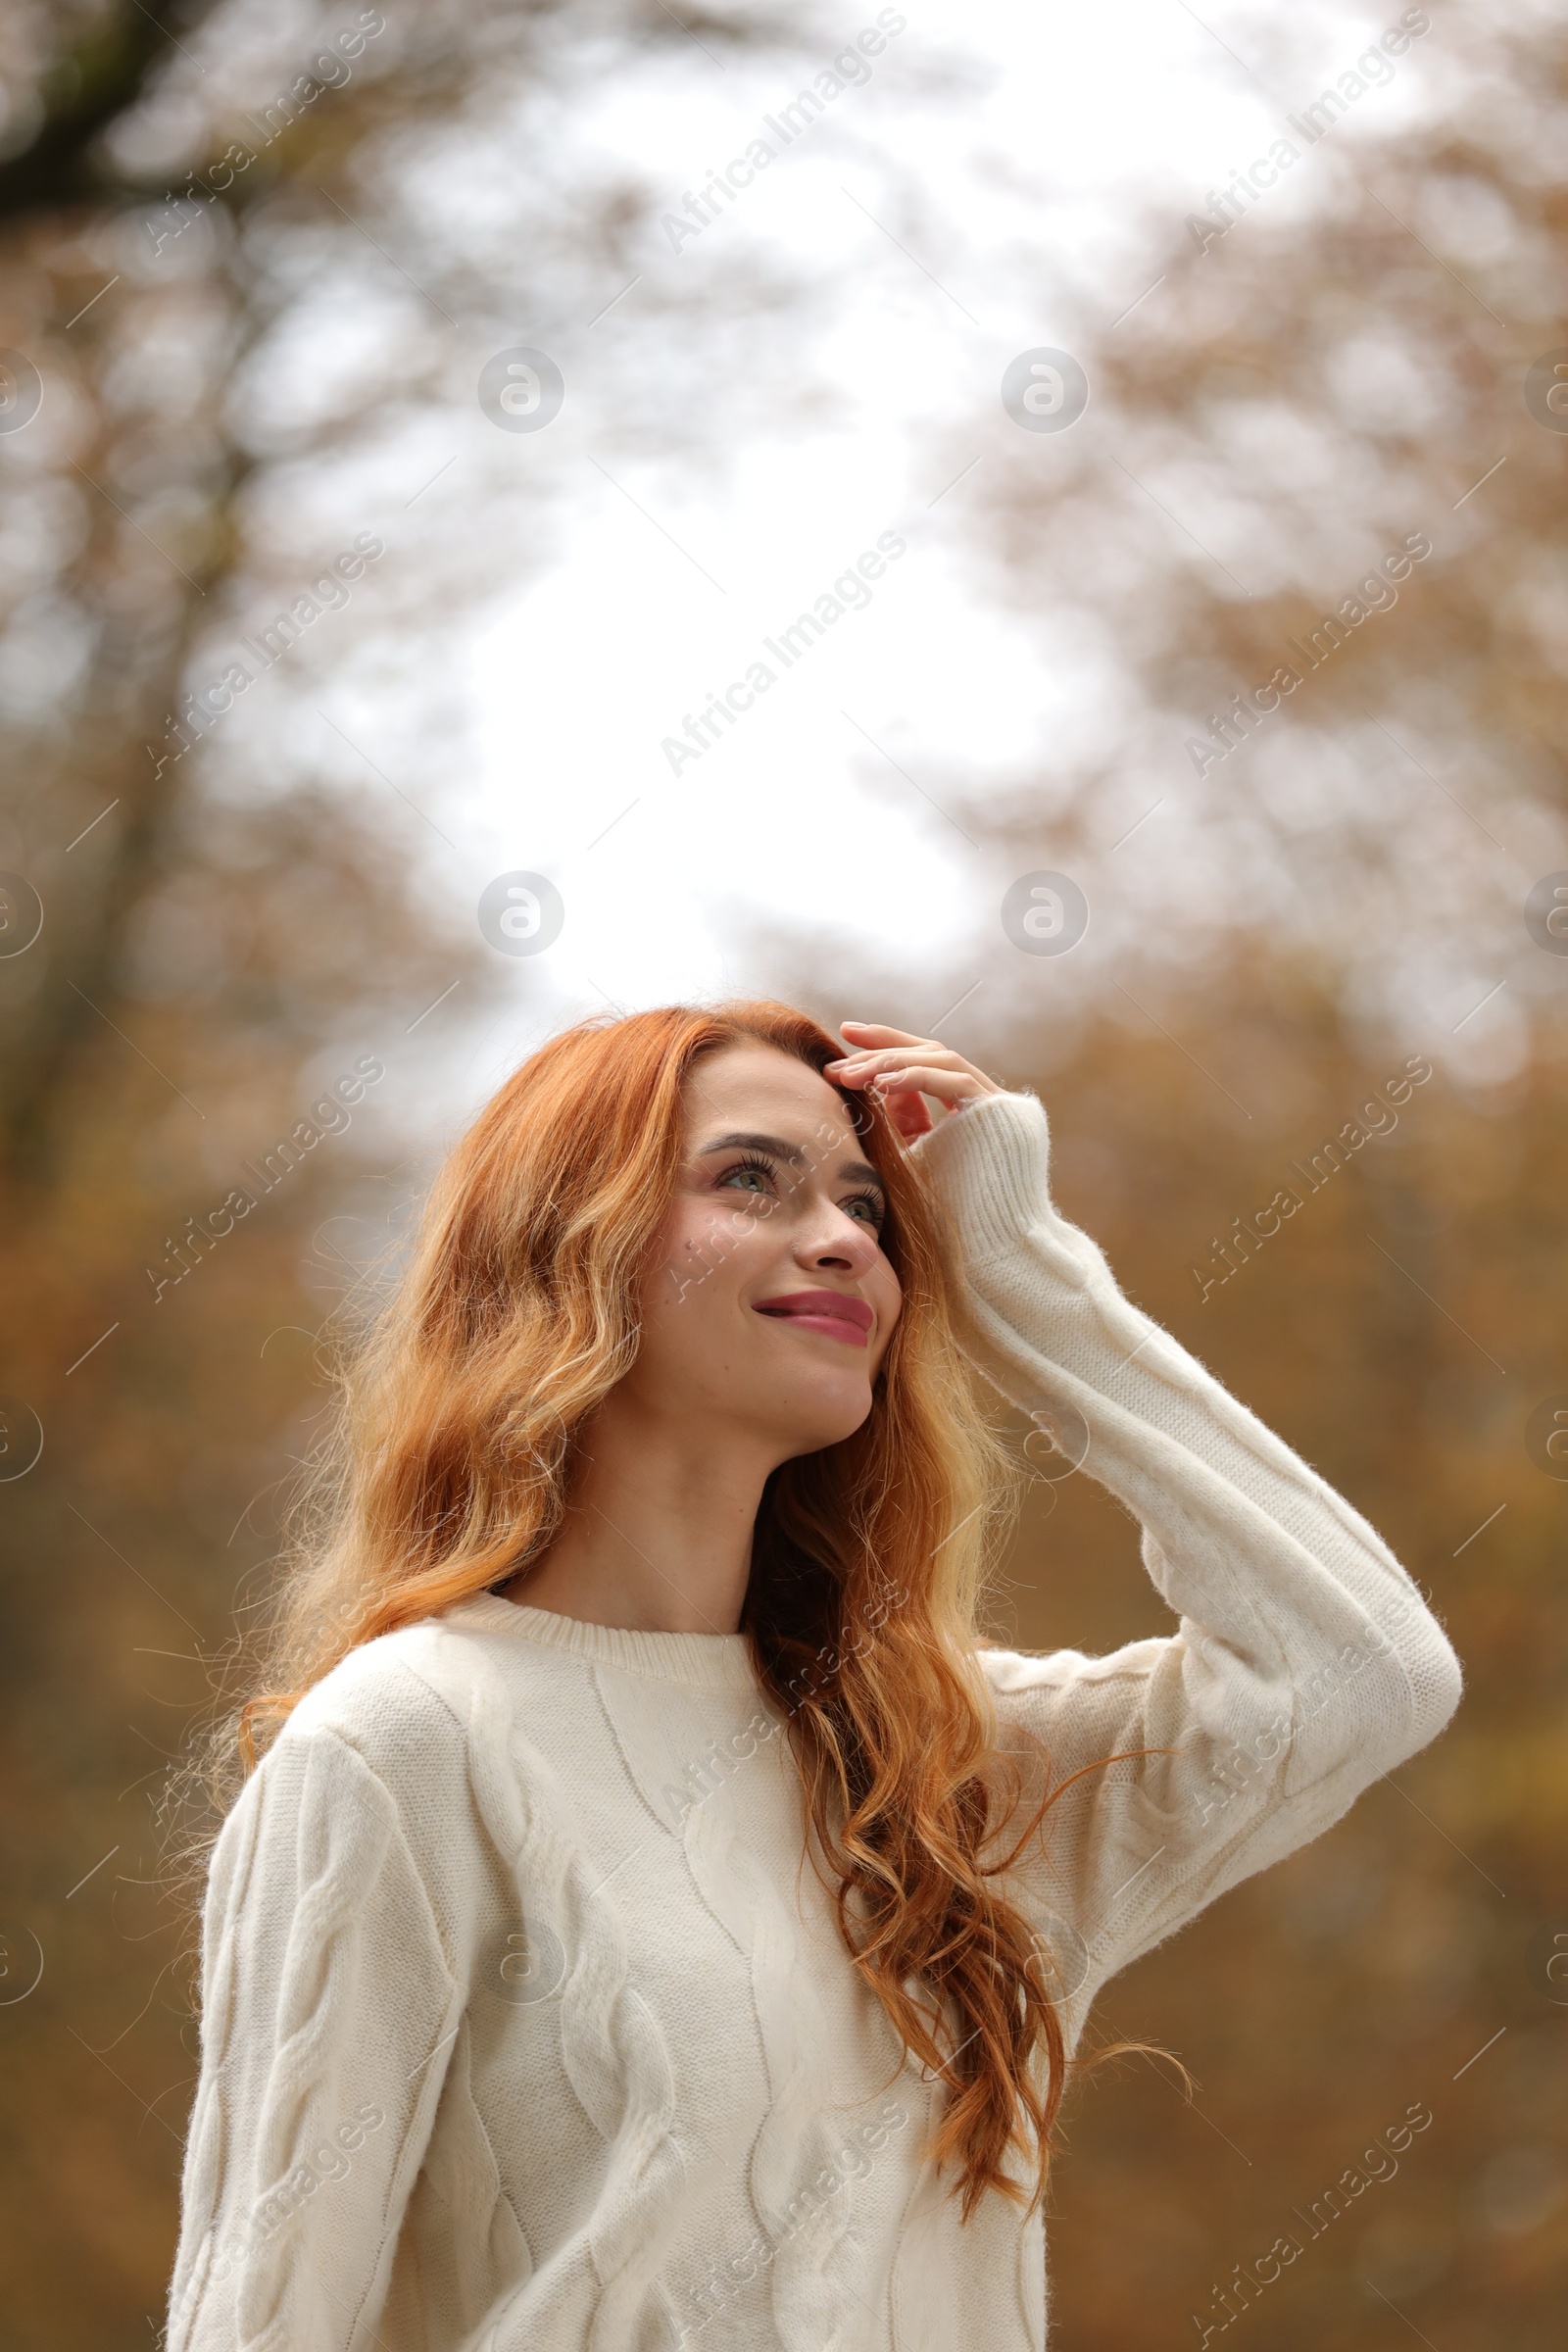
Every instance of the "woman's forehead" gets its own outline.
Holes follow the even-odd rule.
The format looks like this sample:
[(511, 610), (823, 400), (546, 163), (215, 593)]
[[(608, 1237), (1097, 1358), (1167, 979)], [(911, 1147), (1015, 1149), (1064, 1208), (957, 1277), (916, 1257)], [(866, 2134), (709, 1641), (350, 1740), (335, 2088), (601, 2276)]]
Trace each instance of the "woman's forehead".
[(716, 1116), (731, 1124), (757, 1125), (764, 1122), (776, 1126), (782, 1118), (801, 1129), (803, 1142), (828, 1121), (847, 1138), (855, 1137), (854, 1120), (842, 1097), (814, 1070), (796, 1056), (770, 1046), (747, 1042), (705, 1054), (691, 1072), (686, 1089), (687, 1124), (705, 1124)]

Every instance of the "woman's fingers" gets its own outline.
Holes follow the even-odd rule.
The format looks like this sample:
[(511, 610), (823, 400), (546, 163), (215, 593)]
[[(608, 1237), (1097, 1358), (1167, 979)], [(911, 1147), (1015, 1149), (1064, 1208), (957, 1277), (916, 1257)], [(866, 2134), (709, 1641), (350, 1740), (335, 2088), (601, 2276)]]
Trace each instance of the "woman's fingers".
[(888, 1069), (875, 1076), (872, 1083), (889, 1095), (911, 1090), (931, 1096), (949, 1105), (971, 1099), (981, 1090), (977, 1082), (978, 1074), (962, 1064), (956, 1069), (916, 1063), (906, 1067)]
[(931, 1131), (934, 1123), (922, 1092), (913, 1088), (897, 1092), (878, 1084), (876, 1091), (880, 1097), (890, 1120), (905, 1143), (912, 1143), (920, 1136)]
[(937, 1040), (925, 1039), (880, 1024), (847, 1021), (840, 1025), (853, 1050), (845, 1056), (826, 1065), (826, 1075), (849, 1091), (877, 1090), (897, 1130), (906, 1143), (929, 1131), (933, 1123), (924, 1097), (939, 1101), (950, 1114), (983, 1094), (1001, 1091), (992, 1079)]
[(860, 1084), (883, 1072), (942, 1058), (943, 1050), (931, 1041), (915, 1041), (909, 1045), (855, 1054), (827, 1066), (831, 1070), (844, 1074), (850, 1082)]
[(914, 1045), (930, 1043), (911, 1033), (906, 1033), (885, 1025), (854, 1021), (841, 1022), (841, 1033), (847, 1036), (853, 1031), (868, 1046), (891, 1045)]

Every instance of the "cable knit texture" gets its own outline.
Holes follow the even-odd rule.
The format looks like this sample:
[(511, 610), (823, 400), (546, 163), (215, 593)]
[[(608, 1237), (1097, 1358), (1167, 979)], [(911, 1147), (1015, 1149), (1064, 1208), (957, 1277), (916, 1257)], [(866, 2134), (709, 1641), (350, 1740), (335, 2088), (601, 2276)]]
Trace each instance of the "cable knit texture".
[[(967, 2226), (921, 2155), (941, 2090), (910, 2064), (849, 1960), (804, 1846), (804, 1804), (782, 1715), (757, 1684), (744, 1638), (613, 1632), (487, 1596), (356, 1650), (300, 1704), (225, 1824), (213, 1857), (205, 1922), (202, 2071), (190, 2126), (169, 2352), (1041, 2352), (1047, 2328), (1043, 2225), (992, 2194)], [(984, 1097), (914, 1147), (952, 1219), (963, 1262), (963, 1341), (984, 1373), (1139, 1518), (1146, 1567), (1180, 1628), (1103, 1656), (981, 1652), (1003, 1741), (1036, 1785), (1128, 1748), (1169, 1749), (1087, 1775), (1058, 1802), (1010, 1887), (1054, 1952), (1070, 2047), (1100, 1985), (1236, 1884), (1326, 1831), (1370, 1783), (1434, 1738), (1457, 1704), (1460, 1671), (1443, 1632), (1372, 1528), (1120, 1293), (1101, 1250), (1051, 1203), (1047, 1121), (1036, 1098)]]

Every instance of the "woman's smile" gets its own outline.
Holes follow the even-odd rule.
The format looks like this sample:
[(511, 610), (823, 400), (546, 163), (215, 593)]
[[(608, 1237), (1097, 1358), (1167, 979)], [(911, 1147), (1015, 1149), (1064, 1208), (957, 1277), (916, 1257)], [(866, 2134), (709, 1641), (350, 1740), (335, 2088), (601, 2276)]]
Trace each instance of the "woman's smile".
[(754, 1311), (804, 1329), (821, 1333), (843, 1343), (864, 1348), (875, 1321), (874, 1309), (858, 1298), (829, 1290), (811, 1289), (789, 1292), (755, 1303)]

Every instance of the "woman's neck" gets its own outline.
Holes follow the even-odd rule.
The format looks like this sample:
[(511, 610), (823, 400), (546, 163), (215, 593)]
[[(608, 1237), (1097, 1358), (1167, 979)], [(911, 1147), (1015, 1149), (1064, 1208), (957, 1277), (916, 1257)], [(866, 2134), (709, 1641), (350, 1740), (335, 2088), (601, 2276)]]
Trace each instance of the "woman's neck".
[(775, 1464), (755, 1445), (726, 1432), (694, 1433), (637, 1416), (602, 1412), (574, 1465), (567, 1512), (561, 1532), (541, 1561), (504, 1589), (506, 1598), (591, 1623), (624, 1630), (729, 1635), (738, 1631), (750, 1573), (753, 1534), (765, 1479)]

